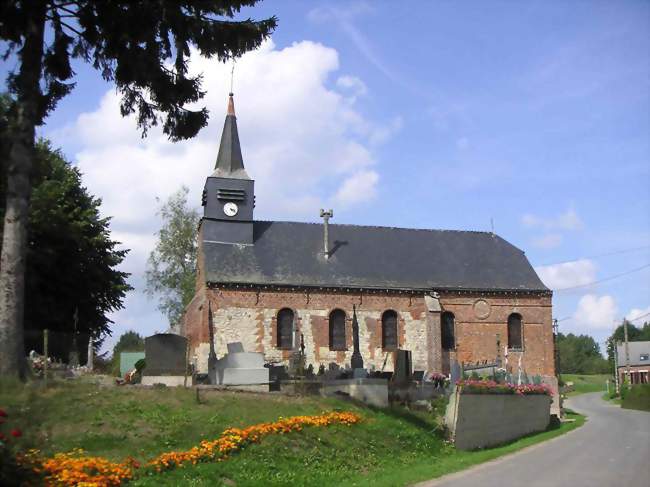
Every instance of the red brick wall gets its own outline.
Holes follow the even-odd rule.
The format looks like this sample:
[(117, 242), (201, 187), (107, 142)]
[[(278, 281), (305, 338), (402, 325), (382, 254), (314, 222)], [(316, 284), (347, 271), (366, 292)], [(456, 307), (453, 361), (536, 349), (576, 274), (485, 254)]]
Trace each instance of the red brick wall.
[[(391, 293), (366, 294), (355, 291), (324, 291), (215, 288), (209, 289), (201, 288), (187, 309), (184, 322), (184, 330), (196, 355), (201, 370), (208, 350), (207, 297), (211, 301), (215, 330), (215, 346), (219, 357), (225, 353), (227, 342), (242, 341), (246, 350), (264, 352), (266, 360), (285, 364), (292, 352), (277, 349), (276, 324), (277, 312), (283, 307), (291, 308), (295, 313), (297, 329), (304, 335), (307, 360), (316, 370), (319, 365), (334, 362), (343, 366), (349, 364), (353, 350), (352, 335), (352, 307), (356, 304), (360, 335), (360, 349), (366, 367), (380, 369), (388, 355), (387, 370), (392, 370), (392, 357), (382, 348), (381, 314), (390, 308), (398, 313), (398, 332), (400, 348), (412, 350), (415, 369), (442, 370), (440, 346), (439, 313), (428, 312), (422, 295)], [(501, 356), (507, 341), (507, 318), (510, 313), (517, 312), (523, 316), (523, 339), (524, 345), (522, 365), (529, 374), (554, 375), (551, 296), (516, 294), (479, 294), (441, 293), (440, 301), (443, 311), (454, 312), (456, 323), (456, 350), (448, 354), (462, 362), (493, 361), (497, 353), (496, 340), (498, 333), (501, 338)], [(346, 338), (348, 347), (347, 351), (329, 351), (328, 315), (337, 307), (347, 313)], [(516, 366), (519, 353), (510, 352), (509, 363)], [(483, 303), (475, 304), (479, 300), (484, 300), (490, 308)]]

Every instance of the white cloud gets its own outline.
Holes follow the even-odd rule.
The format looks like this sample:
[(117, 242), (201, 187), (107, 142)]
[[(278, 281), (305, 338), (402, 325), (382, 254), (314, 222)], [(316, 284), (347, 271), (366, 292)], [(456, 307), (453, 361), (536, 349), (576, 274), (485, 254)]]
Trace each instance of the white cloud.
[(608, 329), (612, 327), (616, 319), (616, 315), (618, 310), (616, 303), (613, 297), (609, 295), (604, 295), (599, 297), (593, 294), (586, 294), (580, 299), (576, 310), (573, 316), (575, 324), (592, 329)]
[[(338, 51), (317, 43), (303, 41), (278, 50), (271, 42), (237, 60), (235, 72), (235, 106), (245, 166), (256, 184), (256, 219), (317, 219), (319, 208), (331, 202), (339, 215), (351, 206), (364, 204), (376, 196), (379, 174), (373, 168), (376, 164), (375, 146), (383, 142), (401, 128), (402, 121), (398, 116), (384, 125), (369, 119), (349, 102), (349, 94), (368, 90), (363, 81), (351, 75), (335, 77), (339, 68)], [(165, 199), (182, 185), (190, 187), (190, 201), (198, 207), (204, 180), (213, 170), (224, 120), (231, 66), (192, 54), (190, 68), (192, 73), (202, 73), (206, 96), (198, 105), (208, 107), (211, 117), (209, 123), (194, 139), (173, 144), (156, 128), (152, 129), (147, 138), (142, 139), (133, 118), (121, 118), (119, 108), (119, 96), (112, 89), (104, 95), (95, 111), (79, 115), (74, 124), (48, 133), (56, 145), (76, 151), (75, 159), (83, 174), (83, 181), (92, 193), (102, 198), (102, 214), (113, 217), (111, 225), (115, 237), (131, 250), (122, 268), (138, 276), (142, 276), (146, 259), (153, 246), (153, 234), (159, 227), (156, 198)], [(150, 323), (149, 328), (164, 329), (167, 325)], [(127, 320), (128, 311), (117, 314), (116, 318)], [(133, 297), (126, 302), (136, 309)], [(141, 314), (154, 307), (142, 306)], [(330, 81), (333, 77), (339, 81), (332, 87)]]
[(537, 216), (532, 214), (525, 214), (522, 218), (522, 222), (525, 227), (534, 228), (540, 228), (548, 230), (578, 230), (583, 228), (583, 223), (574, 208), (569, 208), (563, 213), (555, 217), (546, 218)]
[(563, 239), (561, 234), (554, 233), (550, 233), (533, 239), (531, 244), (535, 247), (545, 249), (550, 249), (558, 247), (562, 243)]
[(643, 324), (645, 321), (650, 322), (650, 317), (646, 316), (650, 313), (650, 305), (645, 308), (632, 308), (625, 316), (626, 320), (633, 321), (638, 319), (638, 323), (636, 322), (633, 324), (638, 325)]
[(334, 203), (346, 206), (368, 199), (374, 198), (376, 194), (376, 186), (380, 176), (374, 171), (361, 171), (347, 178), (337, 192), (333, 199)]
[(339, 77), (336, 82), (337, 86), (342, 89), (349, 91), (355, 96), (364, 96), (367, 92), (367, 88), (365, 84), (362, 80), (357, 77), (348, 75), (344, 75)]
[(596, 266), (591, 260), (585, 259), (553, 265), (535, 267), (536, 272), (545, 285), (551, 289), (561, 289), (584, 285), (589, 283), (595, 281), (596, 271)]

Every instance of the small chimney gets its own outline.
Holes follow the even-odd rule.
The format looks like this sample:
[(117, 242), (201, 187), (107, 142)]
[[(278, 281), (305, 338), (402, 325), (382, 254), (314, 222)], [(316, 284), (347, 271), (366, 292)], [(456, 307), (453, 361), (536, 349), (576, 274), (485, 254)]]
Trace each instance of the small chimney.
[(328, 226), (329, 219), (333, 217), (333, 212), (332, 208), (327, 211), (320, 209), (320, 217), (323, 218), (324, 224), (324, 255), (327, 260), (330, 255), (329, 245)]

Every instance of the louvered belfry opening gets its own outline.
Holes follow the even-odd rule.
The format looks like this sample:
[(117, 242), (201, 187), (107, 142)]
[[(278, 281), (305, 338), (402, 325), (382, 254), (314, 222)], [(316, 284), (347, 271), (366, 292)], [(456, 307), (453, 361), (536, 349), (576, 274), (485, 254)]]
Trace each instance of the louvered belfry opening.
[(385, 311), (382, 316), (382, 347), (386, 350), (395, 350), (398, 348), (397, 329), (397, 313), (392, 310)]
[(455, 317), (453, 313), (449, 312), (444, 312), (441, 316), (441, 342), (443, 350), (453, 350), (455, 347)]
[(345, 329), (346, 319), (346, 315), (344, 311), (340, 309), (336, 309), (330, 313), (329, 322), (329, 334), (330, 350), (346, 350), (346, 333)]
[(293, 333), (294, 311), (288, 308), (283, 308), (278, 312), (277, 319), (277, 346), (281, 349), (293, 349)]

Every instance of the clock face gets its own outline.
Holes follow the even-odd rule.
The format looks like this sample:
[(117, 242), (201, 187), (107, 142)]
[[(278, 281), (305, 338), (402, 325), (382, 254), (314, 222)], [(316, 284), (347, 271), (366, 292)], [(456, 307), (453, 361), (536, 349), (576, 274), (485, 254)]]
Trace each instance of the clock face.
[(238, 205), (233, 202), (228, 202), (224, 205), (223, 210), (225, 215), (230, 217), (234, 217), (238, 212)]

